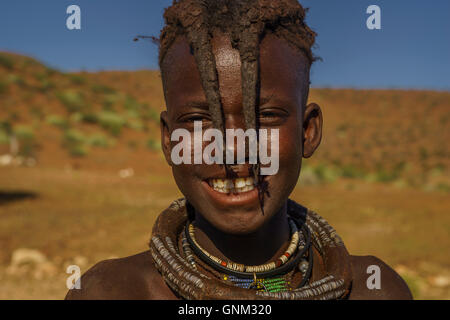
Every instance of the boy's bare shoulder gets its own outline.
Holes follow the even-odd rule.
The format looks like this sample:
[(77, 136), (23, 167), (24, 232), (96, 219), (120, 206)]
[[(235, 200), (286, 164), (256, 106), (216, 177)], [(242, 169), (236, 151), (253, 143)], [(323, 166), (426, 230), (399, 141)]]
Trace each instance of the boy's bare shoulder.
[[(354, 256), (350, 256), (353, 274), (352, 288), (349, 299), (358, 300), (408, 300), (412, 299), (412, 295), (407, 285), (397, 272), (377, 257), (371, 256)], [(368, 278), (371, 285), (375, 273), (379, 273), (380, 289), (375, 288), (371, 289), (368, 288)]]
[(176, 299), (175, 295), (167, 286), (154, 265), (150, 251), (146, 251), (139, 254), (124, 258), (105, 260), (98, 263), (86, 272), (81, 278), (81, 289), (77, 289), (69, 290), (66, 296), (66, 300), (120, 300), (125, 299), (142, 300), (146, 299), (159, 300)]

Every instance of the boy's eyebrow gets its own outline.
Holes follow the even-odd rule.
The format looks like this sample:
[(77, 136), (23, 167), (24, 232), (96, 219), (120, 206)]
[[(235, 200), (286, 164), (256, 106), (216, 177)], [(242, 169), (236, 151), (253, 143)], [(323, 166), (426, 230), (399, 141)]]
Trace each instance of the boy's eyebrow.
[(273, 95), (269, 96), (261, 97), (259, 101), (259, 105), (263, 105), (267, 103), (271, 100), (272, 96)]
[(200, 109), (209, 110), (209, 103), (208, 105), (207, 101), (190, 101), (185, 104), (185, 106), (192, 108), (198, 108)]
[[(185, 104), (186, 107), (202, 109), (207, 110), (209, 110), (209, 105), (207, 101), (199, 101), (193, 100), (195, 101), (190, 101), (186, 103)], [(261, 105), (263, 105), (267, 103), (272, 99), (273, 95), (273, 94), (269, 96), (267, 96), (261, 97), (259, 103)]]

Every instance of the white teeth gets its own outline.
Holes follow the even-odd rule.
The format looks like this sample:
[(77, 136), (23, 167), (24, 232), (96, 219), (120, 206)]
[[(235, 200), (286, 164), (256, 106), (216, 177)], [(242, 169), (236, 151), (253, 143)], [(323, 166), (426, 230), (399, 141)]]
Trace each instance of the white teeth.
[[(233, 189), (234, 187), (234, 185), (233, 180), (229, 179), (222, 180), (224, 181), (224, 188), (227, 189)], [(217, 179), (220, 180), (222, 179)]]
[(239, 179), (235, 179), (234, 184), (235, 188), (242, 188), (246, 186), (246, 182), (244, 178), (237, 178)]
[(238, 193), (247, 192), (253, 190), (255, 185), (253, 177), (246, 177), (248, 178), (226, 179), (212, 179), (208, 180), (208, 184), (215, 190), (222, 193)]
[(224, 186), (224, 181), (221, 179), (214, 179), (213, 182), (214, 187), (219, 188), (223, 188)]

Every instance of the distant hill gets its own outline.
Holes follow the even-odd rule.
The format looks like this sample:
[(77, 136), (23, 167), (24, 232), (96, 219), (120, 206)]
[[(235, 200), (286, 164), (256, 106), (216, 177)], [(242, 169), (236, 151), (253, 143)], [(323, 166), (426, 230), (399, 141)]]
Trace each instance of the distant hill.
[[(103, 74), (71, 73), (63, 73), (48, 67), (28, 57), (7, 53), (0, 53), (0, 153), (14, 153), (26, 158), (33, 157), (41, 164), (57, 165), (64, 163), (72, 163), (74, 159), (79, 164), (89, 165), (95, 158), (106, 158), (102, 162), (106, 167), (117, 158), (116, 154), (126, 154), (125, 150), (130, 151), (130, 157), (138, 148), (154, 153), (159, 150), (159, 115), (161, 108), (161, 102), (155, 103), (161, 95), (161, 85), (156, 81), (143, 82), (144, 90), (156, 98), (134, 96), (130, 90), (118, 90), (106, 80), (102, 81)], [(125, 87), (135, 86), (129, 79), (120, 80), (112, 73), (107, 76), (116, 85)], [(157, 72), (144, 72), (146, 79), (157, 79)]]
[[(12, 152), (37, 159), (37, 165), (77, 165), (87, 167), (118, 167), (132, 163), (138, 166), (157, 163), (164, 165), (159, 150), (159, 113), (165, 107), (159, 73), (155, 71), (79, 73), (63, 73), (50, 68), (29, 57), (3, 52), (0, 55), (0, 154)], [(391, 182), (401, 186), (417, 186), (448, 191), (450, 187), (450, 92), (387, 90), (311, 89), (310, 100), (321, 104), (324, 116), (324, 133), (322, 144), (316, 154), (305, 162), (304, 175), (310, 177), (311, 183), (329, 182), (339, 178), (358, 178), (376, 182)]]

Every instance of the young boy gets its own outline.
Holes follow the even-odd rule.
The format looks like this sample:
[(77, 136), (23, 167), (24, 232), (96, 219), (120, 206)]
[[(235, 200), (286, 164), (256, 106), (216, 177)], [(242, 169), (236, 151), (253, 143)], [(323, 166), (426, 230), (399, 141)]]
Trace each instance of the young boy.
[[(372, 256), (357, 257), (349, 255), (342, 241), (331, 226), (317, 214), (288, 199), (298, 180), (303, 157), (309, 158), (320, 144), (322, 133), (322, 114), (318, 104), (307, 104), (310, 66), (314, 59), (311, 49), (316, 35), (304, 22), (305, 12), (297, 0), (181, 0), (175, 2), (165, 13), (166, 25), (160, 37), (160, 65), (167, 108), (161, 115), (162, 146), (167, 162), (172, 168), (175, 181), (186, 199), (176, 201), (157, 218), (150, 242), (150, 250), (134, 256), (100, 262), (81, 277), (81, 290), (70, 290), (66, 299), (371, 299), (411, 299), (410, 291), (399, 275), (382, 261)], [(178, 141), (172, 137), (175, 130), (184, 129), (191, 134), (199, 122), (204, 130), (215, 128), (221, 132), (231, 129), (259, 129), (259, 150), (264, 137), (260, 128), (279, 136), (270, 147), (272, 154), (277, 153), (278, 171), (271, 175), (260, 174), (267, 163), (251, 161), (248, 146), (244, 161), (224, 164), (174, 161), (174, 148)], [(370, 280), (368, 270), (379, 270), (379, 282)], [(225, 148), (234, 155), (238, 147), (234, 140)], [(221, 149), (215, 149), (213, 157), (218, 157)], [(216, 146), (222, 141), (216, 136)]]

